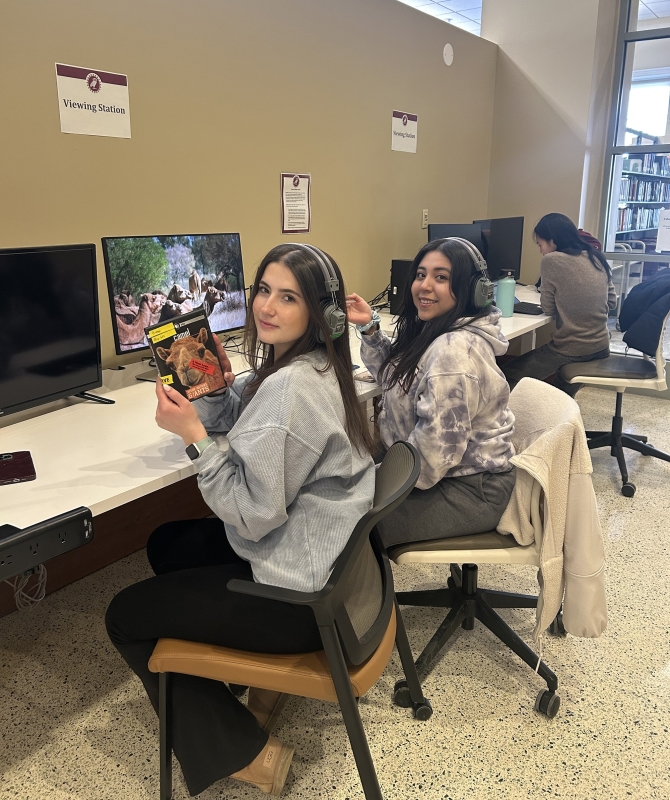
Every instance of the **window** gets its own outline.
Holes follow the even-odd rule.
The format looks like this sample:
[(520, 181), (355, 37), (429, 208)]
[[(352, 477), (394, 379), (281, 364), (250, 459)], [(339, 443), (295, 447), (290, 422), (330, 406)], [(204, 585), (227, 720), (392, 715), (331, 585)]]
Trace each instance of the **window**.
[[(670, 266), (670, 118), (670, 0), (622, 0), (614, 72), (613, 104), (609, 127), (599, 235), (612, 268), (612, 275), (618, 297), (617, 316), (628, 293), (635, 285)], [(618, 326), (613, 318), (611, 350), (622, 353), (625, 347), (614, 328)]]

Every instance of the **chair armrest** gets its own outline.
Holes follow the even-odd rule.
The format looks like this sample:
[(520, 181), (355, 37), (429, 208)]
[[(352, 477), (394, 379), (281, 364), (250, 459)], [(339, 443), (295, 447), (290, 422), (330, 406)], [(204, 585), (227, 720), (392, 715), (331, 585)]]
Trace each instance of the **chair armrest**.
[(227, 587), (230, 591), (283, 602), (304, 605), (311, 605), (320, 598), (320, 593), (308, 593), (240, 579), (232, 579), (227, 583)]

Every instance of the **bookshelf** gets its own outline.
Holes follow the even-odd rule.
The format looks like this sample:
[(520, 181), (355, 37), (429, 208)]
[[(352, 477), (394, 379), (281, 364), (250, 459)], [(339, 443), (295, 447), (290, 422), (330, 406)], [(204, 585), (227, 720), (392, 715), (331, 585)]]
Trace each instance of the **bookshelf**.
[[(670, 156), (650, 153), (639, 159), (624, 159), (620, 176), (615, 237), (617, 242), (625, 242), (635, 238), (655, 247), (655, 233), (658, 229), (659, 209), (670, 205)], [(631, 161), (638, 161), (639, 169), (630, 169)]]

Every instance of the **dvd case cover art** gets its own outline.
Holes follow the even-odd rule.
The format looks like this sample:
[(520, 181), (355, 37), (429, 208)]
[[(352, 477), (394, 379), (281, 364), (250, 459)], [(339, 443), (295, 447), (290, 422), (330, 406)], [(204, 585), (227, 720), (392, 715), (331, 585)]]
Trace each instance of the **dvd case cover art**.
[(163, 383), (171, 386), (189, 400), (205, 396), (226, 386), (208, 320), (201, 308), (181, 316), (168, 323), (161, 323), (145, 328), (146, 335), (155, 359), (157, 368)]

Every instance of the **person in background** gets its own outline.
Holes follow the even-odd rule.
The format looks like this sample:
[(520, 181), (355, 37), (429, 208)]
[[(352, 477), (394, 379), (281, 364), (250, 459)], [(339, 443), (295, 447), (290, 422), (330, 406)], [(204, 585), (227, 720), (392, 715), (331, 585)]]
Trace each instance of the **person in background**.
[(609, 356), (609, 335), (607, 324), (609, 310), (616, 306), (616, 295), (611, 279), (611, 270), (605, 258), (568, 217), (557, 212), (543, 216), (534, 229), (534, 237), (542, 255), (541, 266), (540, 304), (544, 312), (556, 318), (556, 328), (549, 343), (507, 362), (501, 367), (512, 389), (522, 377), (527, 376), (543, 380), (555, 374), (554, 384), (573, 397), (582, 384), (569, 384), (556, 373), (565, 364), (603, 359)]
[(507, 505), (515, 484), (515, 469), (509, 460), (514, 454), (512, 440), (514, 417), (508, 406), (509, 388), (495, 358), (505, 353), (509, 344), (501, 332), (500, 311), (493, 305), (480, 306), (476, 300), (476, 283), (484, 278), (474, 258), (484, 261), (474, 246), (457, 239), (440, 239), (423, 246), (414, 260), (393, 342), (379, 329), (379, 318), (357, 293), (347, 296), (347, 317), (362, 333), (361, 359), (383, 389), (378, 425), (384, 449), (399, 440), (410, 442), (420, 453), (421, 471), (415, 488), (401, 505), (381, 522), (378, 528), (386, 548), (409, 542), (486, 532), (495, 528)]
[[(148, 538), (147, 555), (155, 576), (122, 590), (109, 605), (106, 622), (111, 641), (141, 681), (155, 710), (158, 704), (158, 675), (148, 671), (148, 661), (159, 638), (169, 637), (264, 653), (296, 653), (322, 650), (321, 637), (311, 609), (228, 591), (227, 584), (232, 577), (308, 592), (321, 590), (359, 519), (372, 507), (376, 479), (368, 423), (356, 394), (346, 325), (340, 338), (332, 338), (321, 300), (334, 298), (344, 310), (344, 288), (339, 268), (326, 254), (307, 245), (283, 244), (272, 249), (260, 263), (252, 289), (245, 333), (245, 356), (254, 369), (236, 380), (221, 342), (215, 341), (228, 388), (221, 393), (190, 402), (168, 386), (156, 383), (158, 426), (181, 437), (198, 470), (198, 487), (216, 517), (163, 524)], [(226, 775), (277, 796), (281, 792), (294, 750), (268, 733), (283, 698), (279, 693), (250, 689), (248, 708), (239, 702), (223, 682), (175, 673), (172, 692), (173, 746), (191, 796), (198, 794)], [(340, 284), (339, 292), (326, 291), (320, 258), (329, 258)], [(207, 432), (228, 432), (229, 451), (223, 453)]]

